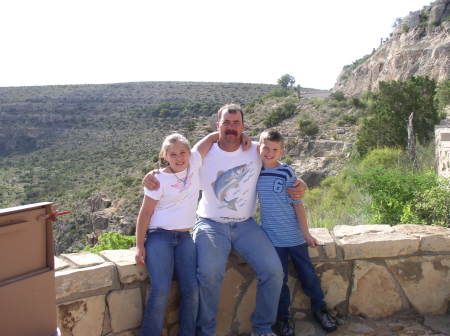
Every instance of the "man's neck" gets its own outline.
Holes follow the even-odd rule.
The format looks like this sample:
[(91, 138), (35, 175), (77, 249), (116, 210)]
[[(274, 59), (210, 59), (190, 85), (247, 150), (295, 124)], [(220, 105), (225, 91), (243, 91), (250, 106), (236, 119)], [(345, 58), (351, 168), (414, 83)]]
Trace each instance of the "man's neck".
[(229, 152), (233, 152), (239, 149), (241, 144), (239, 143), (228, 143), (224, 141), (219, 140), (218, 143), (219, 148), (223, 150), (224, 151)]

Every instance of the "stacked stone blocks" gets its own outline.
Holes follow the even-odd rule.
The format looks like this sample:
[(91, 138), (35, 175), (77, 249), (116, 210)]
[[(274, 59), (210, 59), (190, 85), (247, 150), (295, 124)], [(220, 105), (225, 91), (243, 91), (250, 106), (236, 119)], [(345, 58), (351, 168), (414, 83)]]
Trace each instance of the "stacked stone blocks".
[[(311, 229), (312, 234), (321, 242), (322, 246), (309, 250), (324, 290), (329, 308), (341, 315), (358, 315), (373, 318), (387, 317), (402, 311), (414, 311), (421, 314), (440, 314), (448, 311), (450, 298), (450, 229), (433, 226), (409, 225), (367, 225), (351, 226), (341, 225), (335, 227), (331, 232), (323, 228)], [(55, 258), (56, 272), (56, 289), (58, 312), (58, 325), (63, 335), (80, 336), (120, 336), (137, 335), (149, 289), (146, 268), (134, 264), (134, 249), (105, 251), (98, 255), (89, 253), (65, 254)], [(257, 282), (251, 269), (237, 254), (231, 254), (228, 260), (217, 320), (217, 335), (224, 336), (239, 335), (250, 331), (250, 316), (254, 307)], [(292, 295), (292, 314), (300, 319), (310, 312), (309, 301), (296, 278), (294, 270), (290, 268), (289, 285)], [(166, 315), (164, 336), (178, 335), (178, 310), (179, 296), (175, 280)]]

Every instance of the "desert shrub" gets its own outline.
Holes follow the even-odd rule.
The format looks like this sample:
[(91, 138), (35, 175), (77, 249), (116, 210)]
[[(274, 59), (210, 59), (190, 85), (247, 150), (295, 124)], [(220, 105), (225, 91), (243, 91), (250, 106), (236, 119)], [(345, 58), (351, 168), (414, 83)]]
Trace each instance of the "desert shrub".
[(353, 97), (349, 99), (350, 105), (356, 108), (364, 108), (365, 106), (365, 104), (357, 97)]
[(295, 104), (291, 102), (288, 102), (276, 108), (272, 111), (265, 117), (264, 122), (265, 127), (272, 127), (277, 125), (282, 121), (292, 116), (296, 113), (296, 104)]
[(97, 253), (104, 250), (128, 249), (134, 246), (136, 238), (133, 236), (128, 236), (115, 232), (105, 232), (98, 238), (98, 243), (91, 247), (86, 247), (85, 250), (90, 252)]
[(436, 175), (432, 172), (421, 173), (407, 172), (393, 168), (386, 168), (376, 167), (367, 171), (360, 172), (354, 175), (357, 186), (361, 188), (371, 196), (371, 203), (368, 211), (371, 216), (371, 222), (376, 223), (390, 224), (394, 225), (400, 223), (406, 207), (413, 202), (417, 194), (425, 190), (429, 190), (437, 185), (437, 180)]
[(407, 158), (404, 151), (394, 148), (390, 148), (387, 147), (375, 149), (368, 153), (362, 160), (359, 164), (359, 169), (366, 171), (376, 168), (399, 168), (404, 166), (407, 162)]
[(298, 126), (299, 132), (301, 136), (312, 136), (316, 135), (319, 131), (319, 127), (316, 121), (308, 119), (299, 119), (298, 122)]
[(447, 180), (440, 180), (438, 184), (426, 190), (420, 190), (415, 193), (413, 200), (404, 207), (402, 215), (400, 219), (402, 223), (407, 223), (435, 225), (450, 227), (450, 182)]
[(371, 95), (372, 102), (367, 112), (368, 116), (363, 120), (361, 128), (357, 136), (356, 148), (360, 155), (364, 155), (372, 149), (382, 147), (395, 147), (406, 148), (407, 144), (407, 126), (409, 115), (414, 111), (414, 117), (413, 122), (415, 135), (419, 143), (424, 144), (428, 143), (433, 137), (434, 125), (438, 123), (439, 119), (439, 114), (434, 99), (436, 84), (435, 80), (425, 77), (413, 77), (407, 81), (400, 81), (380, 82), (380, 91)]
[(330, 94), (330, 96), (331, 98), (336, 100), (337, 101), (345, 101), (346, 98), (345, 97), (344, 93), (341, 91), (336, 91)]

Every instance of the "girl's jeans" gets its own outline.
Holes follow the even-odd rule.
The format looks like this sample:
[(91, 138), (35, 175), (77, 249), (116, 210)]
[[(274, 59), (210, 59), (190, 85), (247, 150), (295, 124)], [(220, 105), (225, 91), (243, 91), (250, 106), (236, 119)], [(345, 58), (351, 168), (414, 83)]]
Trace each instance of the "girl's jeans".
[(175, 272), (180, 290), (181, 300), (179, 314), (179, 336), (195, 336), (196, 321), (198, 309), (198, 288), (196, 276), (196, 251), (193, 240), (189, 232), (181, 232), (159, 229), (148, 231), (145, 243), (146, 253), (146, 262), (151, 284), (151, 292), (148, 299), (140, 332), (140, 336), (159, 336), (162, 332), (165, 312), (171, 289), (173, 274)]

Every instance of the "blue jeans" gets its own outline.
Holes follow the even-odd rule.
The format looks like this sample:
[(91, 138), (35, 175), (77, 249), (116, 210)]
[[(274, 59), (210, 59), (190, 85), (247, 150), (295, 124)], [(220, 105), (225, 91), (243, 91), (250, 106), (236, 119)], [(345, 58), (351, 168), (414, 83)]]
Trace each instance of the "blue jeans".
[(160, 336), (162, 333), (165, 311), (170, 294), (174, 270), (177, 278), (181, 296), (181, 301), (179, 315), (179, 335), (188, 336), (195, 336), (196, 321), (198, 309), (198, 286), (196, 276), (196, 252), (193, 240), (189, 232), (179, 232), (160, 229), (148, 231), (145, 243), (146, 253), (146, 263), (151, 283), (151, 292), (148, 299), (140, 332), (140, 336)]
[(283, 267), (284, 274), (283, 285), (279, 301), (277, 317), (278, 320), (286, 320), (289, 318), (290, 294), (287, 284), (288, 278), (288, 257), (290, 256), (304, 292), (311, 300), (311, 308), (313, 312), (321, 310), (326, 304), (324, 300), (324, 296), (319, 279), (318, 278), (309, 256), (307, 243), (291, 247), (275, 247)]
[(271, 325), (275, 322), (278, 302), (283, 278), (282, 267), (275, 251), (266, 235), (252, 217), (244, 222), (228, 223), (220, 223), (204, 218), (199, 218), (194, 229), (194, 238), (197, 249), (198, 265), (197, 276), (199, 284), (200, 299), (197, 332), (197, 336), (208, 336), (215, 335), (216, 322), (215, 318), (217, 313), (221, 285), (224, 277), (226, 265), (231, 248), (235, 249), (243, 259), (247, 261), (255, 272), (258, 280), (256, 299), (256, 307), (251, 317), (253, 332), (260, 334), (271, 333)]

